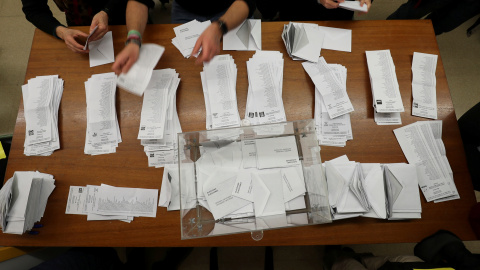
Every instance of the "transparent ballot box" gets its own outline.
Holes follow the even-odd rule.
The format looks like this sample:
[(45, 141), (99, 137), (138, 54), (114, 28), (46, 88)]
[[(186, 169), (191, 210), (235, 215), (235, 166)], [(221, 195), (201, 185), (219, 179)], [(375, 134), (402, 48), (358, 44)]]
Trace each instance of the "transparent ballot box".
[(182, 133), (178, 135), (180, 195), (181, 239), (187, 239), (222, 235), (247, 232), (252, 234), (252, 239), (261, 240), (264, 230), (287, 227), (331, 223), (331, 217), (326, 182), (313, 120), (298, 121), (264, 125)]

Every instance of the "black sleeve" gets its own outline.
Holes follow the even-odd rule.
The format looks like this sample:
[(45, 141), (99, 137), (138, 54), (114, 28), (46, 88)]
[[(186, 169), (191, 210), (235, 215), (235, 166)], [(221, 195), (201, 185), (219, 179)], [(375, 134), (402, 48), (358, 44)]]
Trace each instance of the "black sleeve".
[(256, 4), (255, 0), (242, 0), (245, 1), (247, 3), (249, 10), (248, 18), (251, 18), (253, 15), (256, 9)]
[(47, 3), (47, 0), (22, 0), (22, 5), (23, 5), (22, 9), (26, 17), (26, 19), (39, 29), (58, 38), (56, 34), (56, 28), (59, 26), (63, 26), (53, 15)]
[(105, 5), (102, 10), (107, 13), (109, 20), (109, 25), (122, 25), (126, 24), (126, 7), (128, 0), (109, 0)]
[(155, 4), (153, 0), (134, 0), (141, 3), (145, 5), (150, 9), (154, 7)]

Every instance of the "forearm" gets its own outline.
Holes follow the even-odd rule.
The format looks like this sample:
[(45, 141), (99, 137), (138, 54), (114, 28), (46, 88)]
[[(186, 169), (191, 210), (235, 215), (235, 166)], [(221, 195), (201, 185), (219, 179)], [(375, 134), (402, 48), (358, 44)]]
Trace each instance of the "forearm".
[(37, 0), (22, 0), (22, 5), (23, 3), (22, 9), (26, 17), (26, 19), (39, 29), (51, 35), (56, 35), (56, 28), (62, 25), (53, 15), (47, 4), (47, 1)]
[(228, 30), (234, 29), (235, 28), (241, 24), (245, 19), (247, 19), (249, 12), (249, 7), (247, 3), (242, 0), (238, 0), (233, 3), (232, 4), (227, 11), (221, 18), (219, 19), (224, 21), (227, 26)]
[(148, 18), (148, 7), (145, 5), (136, 1), (129, 1), (127, 5), (127, 12), (126, 17), (127, 27), (127, 31), (134, 30), (138, 31), (143, 35), (147, 22)]

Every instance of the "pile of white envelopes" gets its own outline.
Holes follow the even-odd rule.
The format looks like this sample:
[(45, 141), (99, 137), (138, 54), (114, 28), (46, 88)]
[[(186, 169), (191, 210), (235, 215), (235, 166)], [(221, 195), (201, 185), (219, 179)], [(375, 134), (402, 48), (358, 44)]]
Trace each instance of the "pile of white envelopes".
[(196, 20), (193, 20), (189, 22), (173, 28), (175, 33), (176, 37), (172, 39), (172, 43), (182, 54), (185, 58), (189, 58), (195, 45), (198, 38), (203, 32), (211, 23), (208, 19), (208, 21), (200, 22)]

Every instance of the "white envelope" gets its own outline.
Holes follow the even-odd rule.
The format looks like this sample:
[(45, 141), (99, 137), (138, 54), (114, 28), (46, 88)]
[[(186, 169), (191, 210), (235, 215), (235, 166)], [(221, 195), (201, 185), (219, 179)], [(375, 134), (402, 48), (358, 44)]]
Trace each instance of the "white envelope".
[(104, 36), (104, 37), (98, 40), (89, 42), (88, 46), (90, 51), (89, 53), (90, 67), (92, 67), (115, 62), (114, 53), (113, 42), (112, 31), (108, 31)]
[(261, 42), (261, 19), (248, 19), (236, 28), (226, 33), (223, 38), (223, 50), (232, 50), (251, 51), (260, 50), (262, 49)]
[(351, 52), (352, 38), (352, 29), (347, 29), (335, 28), (331, 27), (319, 26), (320, 32), (324, 32), (324, 38), (322, 48), (325, 49), (335, 50), (340, 51)]
[(363, 182), (366, 194), (371, 208), (369, 212), (364, 215), (365, 217), (369, 217), (385, 219), (387, 218), (385, 188), (384, 184), (383, 171), (379, 163), (362, 163), (361, 166), (363, 173), (364, 177), (365, 177)]
[(368, 12), (368, 8), (367, 4), (365, 4), (362, 6), (360, 6), (360, 1), (344, 1), (346, 2), (339, 3), (339, 7), (347, 10), (364, 12)]
[(295, 33), (295, 46), (292, 50), (292, 55), (299, 58), (299, 59), (294, 58), (294, 60), (306, 60), (312, 62), (317, 62), (321, 52), (322, 45), (324, 41), (324, 33), (321, 32), (316, 24), (294, 24), (297, 29)]
[(389, 164), (384, 166), (387, 178), (390, 182), (391, 195), (390, 196), (393, 201), (390, 201), (392, 212), (398, 212), (421, 213), (421, 205), (419, 192), (416, 165), (400, 163), (398, 164)]

